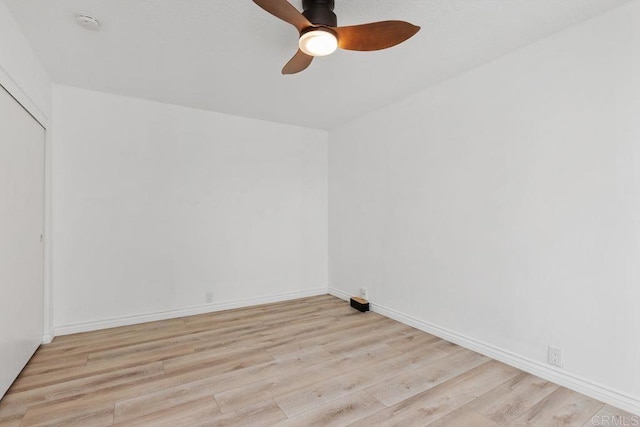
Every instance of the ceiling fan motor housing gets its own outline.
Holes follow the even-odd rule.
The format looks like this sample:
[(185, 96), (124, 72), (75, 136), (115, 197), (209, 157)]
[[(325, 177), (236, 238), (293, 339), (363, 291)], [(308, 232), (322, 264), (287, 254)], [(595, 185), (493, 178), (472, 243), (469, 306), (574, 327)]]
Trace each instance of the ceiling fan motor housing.
[(337, 27), (337, 15), (333, 12), (335, 5), (335, 0), (303, 0), (303, 7), (304, 11), (303, 14), (312, 24), (331, 27)]

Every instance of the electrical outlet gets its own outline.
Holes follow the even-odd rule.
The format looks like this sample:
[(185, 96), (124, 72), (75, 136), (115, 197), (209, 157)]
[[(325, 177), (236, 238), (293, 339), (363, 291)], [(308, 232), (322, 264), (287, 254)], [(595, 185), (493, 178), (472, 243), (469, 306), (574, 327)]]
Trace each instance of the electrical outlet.
[(366, 300), (368, 300), (369, 295), (368, 288), (364, 287), (360, 289), (361, 297), (365, 299)]
[(558, 348), (550, 346), (548, 348), (548, 363), (555, 366), (562, 368), (563, 367), (562, 356), (562, 350)]
[(213, 303), (213, 292), (207, 292), (205, 295), (205, 303)]

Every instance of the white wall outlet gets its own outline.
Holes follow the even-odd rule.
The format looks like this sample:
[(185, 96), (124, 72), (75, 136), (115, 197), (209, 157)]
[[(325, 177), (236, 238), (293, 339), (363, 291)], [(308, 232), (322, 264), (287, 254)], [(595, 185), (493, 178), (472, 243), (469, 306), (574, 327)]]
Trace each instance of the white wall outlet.
[(213, 292), (207, 292), (205, 295), (205, 303), (213, 303)]
[(365, 299), (366, 300), (368, 300), (369, 294), (368, 288), (364, 287), (360, 289), (361, 297)]
[(562, 356), (562, 350), (558, 348), (550, 346), (548, 348), (548, 363), (555, 366), (562, 368), (563, 367)]

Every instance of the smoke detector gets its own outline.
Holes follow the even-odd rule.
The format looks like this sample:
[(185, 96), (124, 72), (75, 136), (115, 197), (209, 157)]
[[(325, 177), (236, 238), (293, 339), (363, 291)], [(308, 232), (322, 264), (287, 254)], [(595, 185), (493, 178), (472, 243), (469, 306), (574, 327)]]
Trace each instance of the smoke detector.
[(91, 16), (84, 14), (77, 14), (75, 17), (76, 23), (86, 30), (95, 31), (99, 31), (101, 26), (100, 22), (95, 18)]

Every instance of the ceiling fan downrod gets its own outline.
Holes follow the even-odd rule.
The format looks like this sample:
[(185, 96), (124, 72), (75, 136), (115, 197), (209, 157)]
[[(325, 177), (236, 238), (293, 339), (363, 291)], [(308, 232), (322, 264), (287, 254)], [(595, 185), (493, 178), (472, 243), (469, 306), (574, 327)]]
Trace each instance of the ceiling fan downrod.
[(312, 24), (317, 25), (331, 27), (337, 27), (337, 16), (333, 11), (335, 7), (335, 0), (303, 0), (303, 14)]

